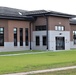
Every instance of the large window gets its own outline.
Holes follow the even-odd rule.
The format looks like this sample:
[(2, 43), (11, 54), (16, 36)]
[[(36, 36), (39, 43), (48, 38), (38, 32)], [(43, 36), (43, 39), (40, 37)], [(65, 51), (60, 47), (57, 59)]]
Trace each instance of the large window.
[(17, 28), (14, 28), (13, 32), (14, 30), (14, 46), (17, 46)]
[(43, 46), (45, 46), (47, 42), (47, 40), (46, 36), (43, 36)]
[(55, 26), (55, 30), (62, 31), (66, 30), (65, 29), (65, 27), (63, 26)]
[(46, 30), (46, 25), (41, 25), (43, 26), (35, 26), (35, 30), (37, 31), (41, 31)]
[(25, 28), (25, 45), (28, 46), (28, 28)]
[(20, 28), (20, 46), (23, 46), (23, 28)]
[(39, 46), (40, 44), (40, 40), (39, 36), (36, 36), (36, 46)]
[(73, 41), (75, 45), (76, 43), (76, 31), (73, 31)]
[(4, 46), (4, 28), (1, 27), (0, 30), (0, 46)]

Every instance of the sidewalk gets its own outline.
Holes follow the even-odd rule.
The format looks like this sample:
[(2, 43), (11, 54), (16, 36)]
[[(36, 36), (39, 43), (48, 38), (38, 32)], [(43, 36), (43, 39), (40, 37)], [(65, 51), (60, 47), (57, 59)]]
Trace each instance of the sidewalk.
[(28, 54), (39, 54), (48, 52), (50, 51), (45, 51), (41, 52), (32, 52), (24, 53), (12, 54), (6, 54), (0, 55), (1, 56), (15, 56)]
[(7, 74), (3, 74), (6, 75), (24, 75), (33, 74), (42, 73), (49, 72), (58, 71), (71, 69), (75, 69), (76, 67), (76, 66), (69, 66), (71, 67), (67, 67), (57, 68), (51, 69), (41, 70), (35, 71), (25, 72), (19, 73)]

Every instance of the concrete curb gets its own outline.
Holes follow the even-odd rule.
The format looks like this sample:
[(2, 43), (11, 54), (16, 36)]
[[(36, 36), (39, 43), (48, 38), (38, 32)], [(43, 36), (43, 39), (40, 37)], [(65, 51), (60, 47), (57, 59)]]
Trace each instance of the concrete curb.
[(71, 67), (67, 67), (57, 68), (51, 69), (41, 70), (35, 71), (25, 72), (19, 73), (7, 74), (3, 74), (6, 75), (23, 75), (34, 74), (41, 73), (50, 72), (59, 71), (71, 69), (75, 69), (76, 67), (76, 66), (69, 66)]

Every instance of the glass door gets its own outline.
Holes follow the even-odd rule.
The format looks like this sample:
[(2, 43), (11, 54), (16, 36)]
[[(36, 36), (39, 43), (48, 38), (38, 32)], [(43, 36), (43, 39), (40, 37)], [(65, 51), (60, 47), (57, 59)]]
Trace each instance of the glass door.
[(56, 37), (56, 50), (64, 50), (65, 48), (65, 38), (63, 37)]

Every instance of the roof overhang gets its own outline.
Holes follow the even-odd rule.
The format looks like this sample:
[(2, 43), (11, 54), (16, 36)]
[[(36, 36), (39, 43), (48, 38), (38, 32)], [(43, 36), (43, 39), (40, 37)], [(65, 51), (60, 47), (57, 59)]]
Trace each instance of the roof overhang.
[(12, 16), (0, 15), (0, 19), (4, 19), (13, 20), (20, 20), (29, 21), (33, 21), (34, 19), (34, 17), (32, 16), (20, 16), (22, 17), (18, 16)]
[(45, 16), (51, 16), (58, 17), (71, 18), (75, 18), (76, 16), (76, 15), (64, 14), (65, 13), (53, 12), (44, 12), (46, 13), (41, 13), (33, 14), (29, 14), (26, 16), (32, 16), (36, 17)]

